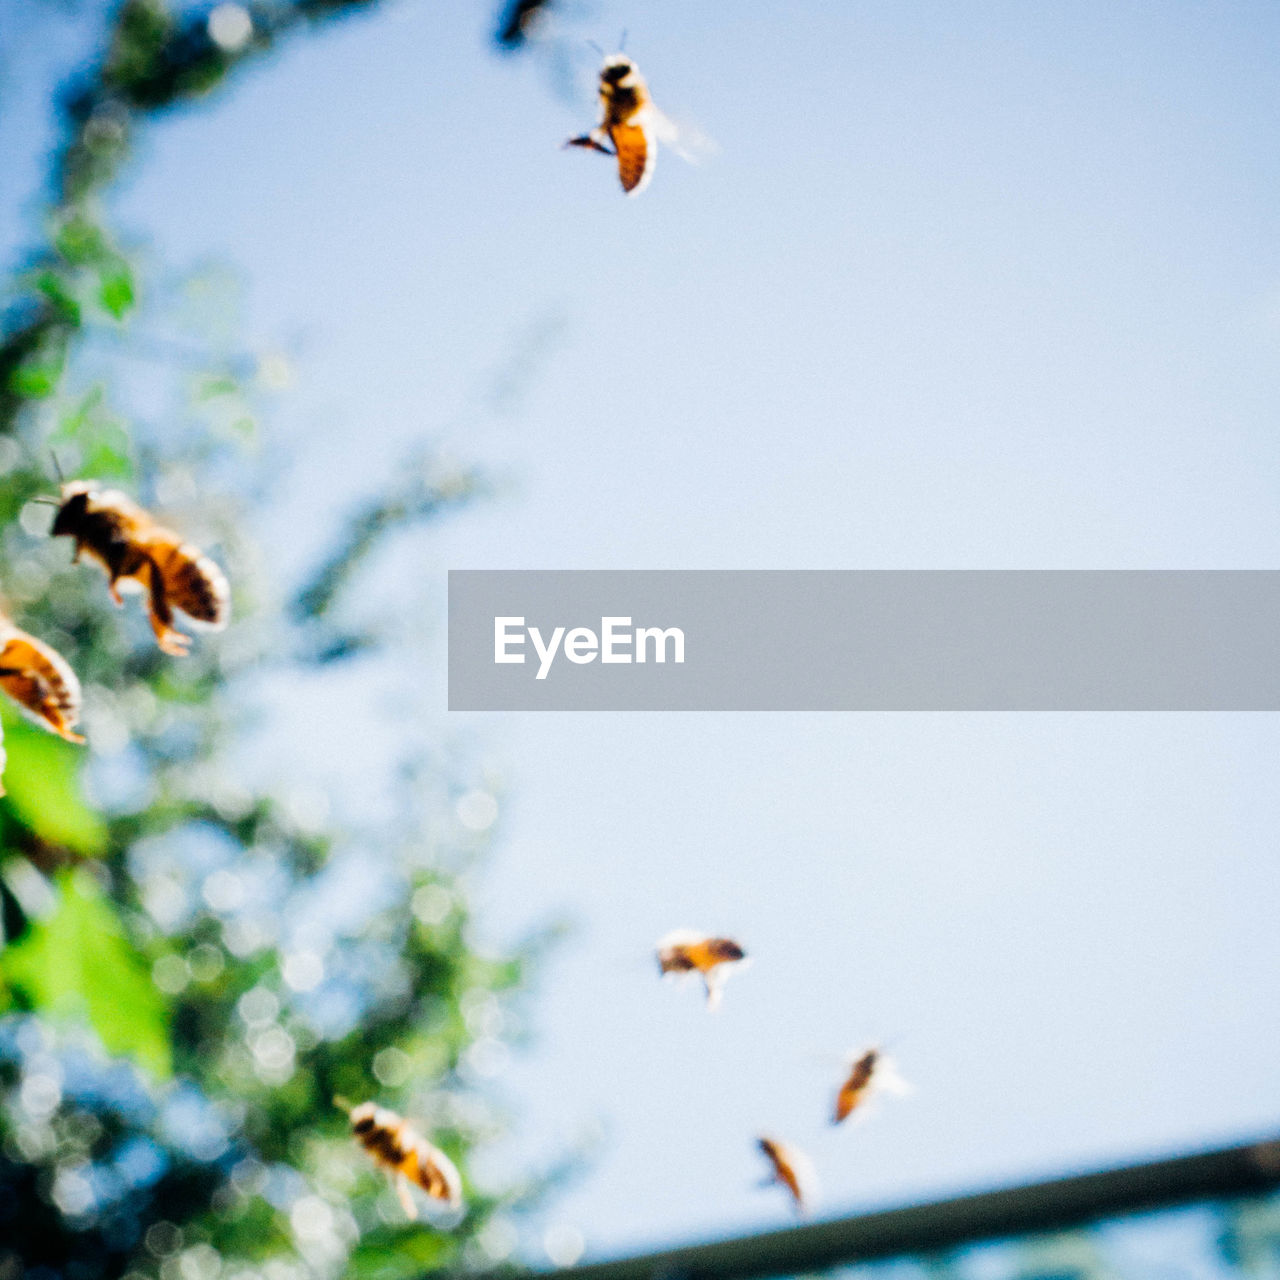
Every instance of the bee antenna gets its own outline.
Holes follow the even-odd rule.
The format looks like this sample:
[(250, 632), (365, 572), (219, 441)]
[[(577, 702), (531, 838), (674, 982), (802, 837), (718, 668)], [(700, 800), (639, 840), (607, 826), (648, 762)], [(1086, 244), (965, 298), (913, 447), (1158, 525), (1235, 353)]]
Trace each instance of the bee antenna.
[(588, 39), (586, 42), (590, 47), (599, 53), (602, 57), (605, 56), (604, 50), (598, 43), (593, 40)]
[(628, 34), (627, 29), (623, 29), (620, 38), (618, 47), (620, 52), (625, 51), (626, 42)]
[(65, 475), (55, 450), (50, 449), (50, 454), (54, 469), (56, 475), (60, 484), (65, 484)]
[(62, 504), (59, 499), (45, 495), (36, 495), (29, 500), (35, 504), (48, 505), (59, 508)]

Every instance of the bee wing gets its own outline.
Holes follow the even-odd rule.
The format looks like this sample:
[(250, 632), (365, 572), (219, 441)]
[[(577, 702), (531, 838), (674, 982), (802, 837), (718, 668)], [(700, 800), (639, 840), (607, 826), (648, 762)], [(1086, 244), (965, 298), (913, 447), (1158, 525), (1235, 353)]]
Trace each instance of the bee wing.
[(907, 1096), (913, 1092), (913, 1086), (900, 1075), (895, 1063), (890, 1059), (882, 1057), (873, 1076), (873, 1086), (877, 1091), (896, 1096)]
[(663, 951), (678, 947), (685, 947), (703, 941), (707, 935), (696, 930), (682, 927), (670, 931), (659, 939), (655, 944), (656, 950)]
[(638, 119), (628, 123), (614, 125), (610, 130), (610, 136), (617, 154), (620, 180), (624, 191), (629, 195), (639, 194), (651, 179), (656, 159), (657, 142), (647, 119)]
[(703, 974), (706, 993), (706, 1007), (709, 1012), (713, 1012), (719, 1008), (723, 993), (723, 976), (710, 971)]
[(715, 154), (719, 149), (714, 140), (695, 126), (688, 123), (678, 123), (652, 105), (650, 111), (652, 131), (656, 139), (689, 163), (696, 164)]

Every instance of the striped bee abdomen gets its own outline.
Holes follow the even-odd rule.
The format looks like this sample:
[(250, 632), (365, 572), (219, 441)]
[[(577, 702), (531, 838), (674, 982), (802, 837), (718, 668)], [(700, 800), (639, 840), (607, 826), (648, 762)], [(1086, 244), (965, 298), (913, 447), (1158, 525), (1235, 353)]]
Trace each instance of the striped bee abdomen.
[(617, 124), (610, 129), (610, 136), (617, 154), (620, 181), (625, 193), (638, 194), (651, 178), (656, 159), (656, 146), (648, 129), (639, 124)]
[(0, 685), (9, 696), (38, 718), (52, 731), (67, 740), (78, 743), (85, 739), (73, 730), (80, 717), (81, 693), (78, 679), (67, 661), (54, 649), (8, 623), (0, 634), (3, 642), (0, 652)]
[(153, 545), (149, 546), (151, 557), (160, 572), (168, 602), (194, 620), (216, 628), (225, 626), (229, 616), (229, 586), (221, 569), (206, 555), (190, 543)]

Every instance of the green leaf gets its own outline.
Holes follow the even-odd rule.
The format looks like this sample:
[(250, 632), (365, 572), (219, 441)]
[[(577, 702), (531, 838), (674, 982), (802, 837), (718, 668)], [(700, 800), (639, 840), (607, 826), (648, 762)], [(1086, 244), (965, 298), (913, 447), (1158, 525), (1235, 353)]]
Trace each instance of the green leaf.
[(105, 237), (101, 229), (82, 216), (76, 216), (69, 219), (58, 228), (54, 238), (54, 245), (59, 255), (71, 265), (85, 265), (100, 261), (108, 252)]
[(135, 301), (135, 293), (132, 275), (127, 265), (123, 261), (117, 260), (110, 269), (104, 271), (101, 277), (99, 299), (103, 307), (117, 320), (121, 320), (132, 307)]
[(28, 930), (29, 920), (21, 904), (5, 880), (0, 875), (0, 922), (3, 926), (3, 937), (6, 944), (13, 943)]
[(29, 399), (43, 399), (53, 394), (61, 379), (65, 361), (65, 352), (59, 344), (45, 344), (36, 355), (25, 361), (12, 371), (9, 377), (9, 389), (19, 396)]
[(82, 453), (81, 468), (83, 472), (101, 479), (127, 479), (133, 477), (134, 469), (129, 453), (130, 443), (127, 433), (113, 424), (108, 424), (101, 433)]
[(199, 378), (194, 393), (194, 397), (197, 402), (204, 402), (218, 397), (238, 394), (241, 389), (236, 379), (226, 374), (206, 374)]
[(56, 439), (76, 440), (92, 421), (96, 411), (103, 402), (105, 395), (104, 388), (99, 383), (84, 394), (74, 408), (61, 417)]
[(53, 1017), (87, 1021), (111, 1054), (130, 1056), (161, 1079), (171, 1074), (172, 1064), (165, 1006), (143, 961), (127, 939), (112, 906), (90, 876), (80, 870), (59, 876), (60, 903), (52, 915), (35, 923), (24, 937), (0, 953), (0, 976), (36, 1010)]
[(81, 322), (81, 307), (64, 280), (54, 271), (43, 271), (36, 281), (36, 287), (53, 305), (64, 319), (74, 326), (79, 326)]
[(83, 759), (83, 749), (63, 740), (6, 709), (3, 719), (8, 759), (3, 778), (6, 794), (2, 804), (44, 843), (92, 856), (105, 850), (108, 831), (100, 816), (87, 805), (81, 794), (78, 772)]
[(440, 1270), (456, 1256), (456, 1246), (448, 1235), (420, 1224), (410, 1228), (381, 1226), (362, 1232), (360, 1243), (348, 1259), (345, 1274), (353, 1280), (411, 1280), (427, 1271)]
[(75, 446), (79, 453), (78, 470), (101, 479), (128, 479), (134, 475), (130, 435), (124, 424), (106, 409), (103, 387), (95, 386), (71, 409), (63, 415), (49, 443), (56, 450), (64, 442)]

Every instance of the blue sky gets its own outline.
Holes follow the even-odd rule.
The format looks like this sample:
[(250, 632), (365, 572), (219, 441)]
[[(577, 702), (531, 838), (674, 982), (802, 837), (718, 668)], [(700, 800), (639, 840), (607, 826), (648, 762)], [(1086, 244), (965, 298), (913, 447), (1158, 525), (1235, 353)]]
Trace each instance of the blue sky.
[[(1280, 14), (1264, 3), (680, 3), (583, 6), (561, 29), (581, 77), (566, 97), (546, 60), (490, 54), (491, 5), (399, 3), (296, 44), (208, 108), (155, 125), (115, 207), (123, 225), (174, 264), (218, 258), (243, 273), (253, 340), (293, 351), (297, 382), (270, 417), (274, 454), (287, 459), (277, 520), (304, 544), (428, 436), (505, 477), (500, 497), (393, 551), (379, 570), (441, 619), (446, 568), (1274, 568), (1279, 550), (1280, 161)], [(1276, 1015), (1280, 726), (1268, 715), (448, 715), (444, 713), (443, 632), (396, 680), (417, 690), (420, 732), (479, 744), (505, 781), (500, 847), (480, 896), (495, 940), (550, 912), (569, 912), (580, 929), (550, 968), (536, 1006), (537, 1041), (501, 1085), (522, 1115), (515, 1153), (537, 1154), (601, 1122), (607, 1137), (598, 1162), (552, 1211), (598, 1254), (786, 1222), (782, 1197), (758, 1190), (753, 1135), (768, 1129), (811, 1150), (831, 1213), (1270, 1131), (1280, 1119), (1269, 1045)], [(605, 159), (557, 147), (594, 120), (588, 37), (610, 46), (621, 28), (660, 105), (719, 144), (696, 168), (664, 153), (649, 191), (625, 201)], [(377, 739), (376, 708), (292, 696), (289, 764), (360, 804), (346, 761)], [(733, 931), (756, 957), (709, 1018), (694, 992), (657, 983), (648, 949), (662, 932), (682, 924)], [(824, 1126), (842, 1051), (887, 1036), (916, 1092), (848, 1131)], [(515, 404), (485, 407), (495, 368), (542, 344)]]

